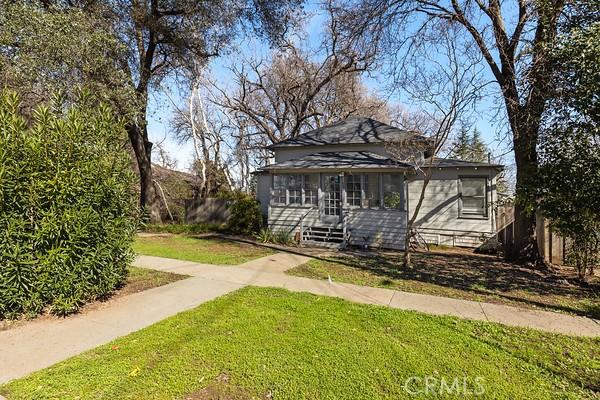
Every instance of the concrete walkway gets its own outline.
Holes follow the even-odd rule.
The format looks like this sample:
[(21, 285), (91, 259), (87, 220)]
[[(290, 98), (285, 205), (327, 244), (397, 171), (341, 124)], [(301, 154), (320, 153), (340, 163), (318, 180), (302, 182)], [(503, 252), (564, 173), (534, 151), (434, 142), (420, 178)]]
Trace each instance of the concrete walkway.
[(404, 292), (390, 289), (367, 287), (344, 283), (333, 282), (286, 275), (281, 272), (296, 265), (302, 264), (302, 259), (308, 260), (308, 258), (290, 254), (280, 253), (237, 266), (221, 266), (193, 264), (180, 267), (170, 264), (164, 259), (142, 256), (136, 260), (136, 266), (148, 268), (153, 268), (191, 275), (219, 282), (233, 283), (244, 286), (248, 285), (283, 288), (293, 291), (309, 292), (318, 295), (337, 297), (360, 303), (381, 305), (404, 310), (413, 310), (435, 315), (447, 315), (468, 319), (495, 322), (511, 326), (524, 327), (565, 334), (591, 337), (600, 336), (600, 322), (590, 318), (569, 315), (546, 311), (525, 309), (511, 306), (486, 303), (421, 294)]
[(437, 315), (448, 315), (477, 320), (490, 321), (511, 325), (581, 336), (600, 336), (600, 324), (592, 319), (541, 311), (525, 310), (513, 307), (410, 293), (387, 289), (375, 288), (284, 275), (283, 271), (309, 261), (308, 257), (286, 253), (278, 253), (236, 266), (218, 266), (156, 257), (140, 256), (135, 261), (135, 266), (190, 275), (191, 278), (117, 299), (106, 308), (63, 319), (40, 320), (0, 332), (0, 384), (30, 373), (143, 328), (175, 314), (195, 307), (205, 302), (248, 285), (283, 288), (294, 291), (302, 291), (320, 295), (337, 297), (360, 303), (382, 305), (405, 310), (414, 310)]

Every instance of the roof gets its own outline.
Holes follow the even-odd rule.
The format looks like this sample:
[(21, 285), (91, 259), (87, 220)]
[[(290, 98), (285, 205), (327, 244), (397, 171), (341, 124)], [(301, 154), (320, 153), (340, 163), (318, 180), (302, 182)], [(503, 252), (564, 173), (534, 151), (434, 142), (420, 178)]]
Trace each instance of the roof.
[(427, 141), (426, 137), (413, 132), (401, 129), (369, 118), (359, 117), (350, 117), (330, 125), (312, 130), (296, 137), (285, 140), (267, 147), (272, 148), (303, 146), (312, 146), (338, 144), (354, 144), (377, 143), (402, 140), (411, 137), (420, 137)]
[(380, 169), (382, 168), (415, 170), (410, 164), (399, 162), (381, 155), (375, 153), (362, 151), (350, 151), (346, 152), (322, 152), (308, 155), (298, 158), (281, 162), (264, 167), (260, 170), (298, 169), (340, 169), (347, 168), (364, 169), (375, 168)]
[[(480, 167), (499, 168), (503, 170), (504, 166), (499, 164), (492, 164), (484, 162), (477, 162), (446, 158), (435, 158), (433, 163), (433, 167), (440, 168), (448, 168), (471, 167)], [(430, 159), (425, 160), (425, 164), (426, 166)]]
[[(347, 151), (343, 152), (321, 152), (312, 154), (266, 166), (255, 172), (262, 172), (275, 170), (294, 169), (345, 169), (349, 168), (360, 169), (403, 169), (413, 171), (415, 170), (415, 166), (411, 164), (398, 161), (376, 153), (361, 151)], [(435, 168), (456, 168), (463, 167), (467, 168), (482, 167), (502, 169), (503, 165), (467, 161), (455, 159), (445, 159), (435, 158), (432, 166)], [(427, 166), (429, 159), (424, 162), (423, 166)]]

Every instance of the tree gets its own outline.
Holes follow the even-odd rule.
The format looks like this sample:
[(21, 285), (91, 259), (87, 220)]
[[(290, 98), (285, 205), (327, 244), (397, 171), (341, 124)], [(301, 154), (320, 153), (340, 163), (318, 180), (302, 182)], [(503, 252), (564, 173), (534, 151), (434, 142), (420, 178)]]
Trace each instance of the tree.
[(268, 60), (245, 60), (240, 67), (235, 65), (230, 68), (235, 86), (229, 91), (215, 85), (215, 89), (218, 94), (214, 102), (225, 110), (250, 133), (253, 147), (263, 147), (298, 135), (306, 131), (346, 117), (352, 114), (363, 114), (374, 115), (386, 106), (383, 102), (367, 94), (360, 81), (359, 74), (368, 69), (373, 60), (373, 54), (369, 52), (354, 52), (342, 47), (339, 40), (338, 24), (329, 5), (330, 19), (325, 38), (318, 49), (304, 50), (290, 43), (281, 50), (273, 52)]
[(358, 0), (343, 7), (340, 12), (340, 20), (344, 27), (346, 40), (360, 46), (369, 46), (378, 50), (379, 54), (392, 55), (388, 59), (392, 76), (402, 69), (406, 55), (425, 45), (432, 45), (431, 51), (435, 53), (435, 37), (429, 29), (441, 20), (461, 28), (456, 31), (455, 41), (460, 42), (467, 38), (479, 51), (503, 99), (503, 106), (512, 134), (513, 150), (517, 167), (516, 176), (517, 195), (521, 200), (515, 205), (515, 243), (508, 253), (509, 259), (518, 260), (540, 261), (535, 235), (535, 217), (528, 212), (526, 205), (531, 193), (527, 189), (536, 173), (538, 165), (538, 154), (537, 149), (539, 129), (548, 98), (552, 96), (551, 78), (553, 65), (549, 57), (548, 50), (556, 40), (560, 18), (578, 3), (561, 0), (535, 1), (517, 0), (506, 2), (495, 0), (451, 0), (441, 1), (419, 0)]
[(128, 85), (135, 93), (136, 109), (126, 125), (130, 142), (135, 154), (140, 177), (140, 206), (147, 209), (151, 221), (160, 222), (159, 200), (153, 183), (151, 157), (152, 147), (147, 130), (147, 113), (149, 93), (164, 78), (181, 69), (190, 58), (204, 64), (210, 58), (220, 55), (230, 43), (248, 28), (261, 37), (277, 44), (293, 20), (299, 0), (280, 0), (274, 1), (246, 0), (198, 2), (191, 0), (175, 0), (167, 2), (152, 0), (142, 2), (133, 0), (95, 1), (73, 0), (65, 2), (61, 1), (41, 0), (50, 13), (57, 8), (67, 9), (75, 6), (84, 11), (90, 19), (109, 26), (126, 50), (125, 56), (116, 60), (128, 79)]
[[(409, 94), (412, 100), (418, 102), (427, 116), (428, 125), (421, 125), (421, 129), (429, 127), (428, 131), (421, 130), (429, 137), (416, 136), (400, 141), (391, 141), (386, 144), (386, 149), (396, 159), (414, 165), (417, 173), (423, 177), (420, 194), (414, 210), (407, 223), (405, 238), (403, 267), (411, 267), (411, 242), (417, 235), (415, 224), (425, 198), (427, 188), (431, 179), (437, 156), (455, 129), (458, 122), (462, 120), (472, 111), (482, 84), (479, 78), (478, 56), (467, 48), (459, 49), (454, 41), (455, 27), (443, 21), (436, 26), (436, 37), (439, 45), (445, 52), (433, 56), (424, 46), (407, 61), (401, 85), (404, 91)], [(423, 58), (427, 60), (429, 66), (424, 70), (421, 65)], [(467, 55), (466, 61), (458, 57), (460, 53)]]
[[(530, 203), (531, 209), (539, 209), (544, 216), (549, 218), (549, 228), (572, 240), (567, 260), (575, 266), (581, 279), (593, 275), (594, 267), (600, 263), (600, 200), (598, 196), (600, 189), (600, 105), (598, 97), (600, 90), (600, 72), (597, 63), (600, 58), (600, 8), (596, 3), (594, 7), (586, 8), (582, 18), (572, 18), (553, 51), (553, 59), (557, 67), (552, 81), (557, 90), (543, 121), (541, 140), (541, 164), (538, 175), (538, 184), (534, 202)], [(592, 14), (597, 19), (589, 19)]]
[(53, 95), (59, 92), (66, 103), (72, 105), (79, 97), (82, 90), (90, 93), (98, 100), (111, 105), (114, 111), (120, 110), (120, 116), (131, 115), (137, 107), (135, 103), (135, 95), (129, 84), (129, 76), (121, 70), (118, 60), (125, 56), (125, 50), (104, 20), (90, 18), (84, 11), (74, 8), (45, 8), (30, 2), (0, 0), (0, 85), (19, 92), (22, 110), (29, 116), (39, 104), (46, 104), (51, 100)]
[(468, 129), (463, 124), (460, 128), (452, 144), (451, 149), (449, 156), (452, 158), (456, 158), (462, 160), (469, 160), (471, 156), (471, 140)]
[(480, 162), (487, 162), (489, 153), (487, 145), (482, 141), (481, 134), (477, 128), (474, 128), (470, 141), (470, 155), (468, 159), (469, 161)]

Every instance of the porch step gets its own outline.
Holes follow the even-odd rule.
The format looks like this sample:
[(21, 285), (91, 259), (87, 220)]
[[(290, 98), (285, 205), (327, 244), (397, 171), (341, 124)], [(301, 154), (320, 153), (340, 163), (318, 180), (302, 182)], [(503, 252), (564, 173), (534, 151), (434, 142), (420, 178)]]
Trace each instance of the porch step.
[(320, 241), (310, 240), (303, 240), (303, 245), (310, 247), (320, 247), (334, 249), (342, 249), (343, 247), (343, 243), (324, 242)]
[(339, 247), (343, 246), (344, 238), (343, 233), (343, 229), (336, 226), (323, 226), (315, 225), (307, 228), (303, 233), (302, 240), (308, 244), (324, 247)]

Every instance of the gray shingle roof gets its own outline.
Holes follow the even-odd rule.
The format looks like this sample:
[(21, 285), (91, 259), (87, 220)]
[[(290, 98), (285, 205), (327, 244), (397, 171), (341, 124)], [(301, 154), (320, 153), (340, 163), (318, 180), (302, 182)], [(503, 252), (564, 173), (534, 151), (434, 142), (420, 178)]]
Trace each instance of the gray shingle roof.
[(307, 155), (296, 159), (289, 160), (274, 164), (261, 168), (261, 170), (301, 169), (340, 169), (351, 168), (364, 169), (375, 168), (379, 169), (383, 168), (415, 170), (411, 165), (393, 160), (381, 155), (370, 152), (359, 151), (355, 152), (324, 152)]
[[(503, 168), (503, 165), (497, 164), (491, 164), (484, 162), (475, 162), (456, 159), (444, 158), (446, 159), (436, 158), (434, 161), (433, 166), (437, 168), (450, 168), (457, 167), (455, 168), (464, 167), (482, 167)], [(429, 159), (425, 160), (425, 166), (429, 160)]]
[[(415, 171), (415, 166), (408, 163), (400, 162), (376, 153), (361, 151), (348, 151), (344, 152), (320, 152), (266, 166), (257, 171), (265, 171), (291, 169), (347, 169), (351, 168), (358, 169), (402, 169), (411, 171)], [(455, 159), (445, 159), (435, 158), (433, 165), (434, 168), (462, 168), (480, 167), (497, 168), (502, 169), (503, 165), (467, 161)], [(428, 158), (423, 165), (428, 165)]]
[(288, 139), (272, 145), (268, 148), (300, 146), (307, 146), (337, 144), (353, 144), (376, 143), (393, 140), (400, 140), (414, 136), (419, 136), (426, 140), (426, 138), (413, 132), (400, 129), (369, 118), (359, 117), (350, 117), (330, 125), (307, 132), (294, 138)]

